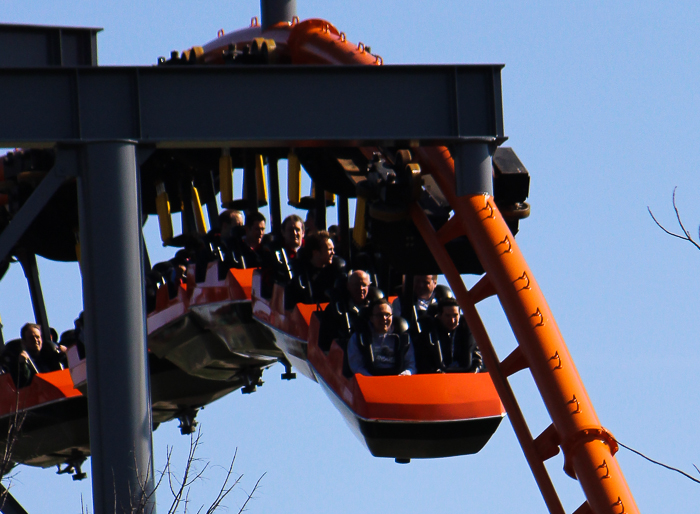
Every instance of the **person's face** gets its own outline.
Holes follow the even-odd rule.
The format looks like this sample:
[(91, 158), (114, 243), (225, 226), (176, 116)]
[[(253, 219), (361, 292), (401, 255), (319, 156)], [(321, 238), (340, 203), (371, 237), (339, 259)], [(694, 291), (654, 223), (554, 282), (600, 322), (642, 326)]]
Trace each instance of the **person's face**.
[(246, 228), (246, 240), (252, 247), (256, 248), (261, 244), (265, 231), (266, 223), (263, 221), (259, 221)]
[(243, 226), (243, 220), (242, 216), (236, 215), (231, 215), (228, 220), (223, 222), (220, 231), (222, 237), (227, 238), (232, 237), (233, 235), (234, 228), (237, 227)]
[(370, 279), (368, 275), (364, 274), (365, 275), (353, 275), (348, 282), (348, 289), (353, 302), (358, 305), (364, 303), (367, 296), (370, 283)]
[(457, 328), (460, 319), (459, 308), (456, 306), (445, 306), (442, 311), (437, 317), (444, 327), (450, 332)]
[(285, 247), (289, 248), (298, 249), (301, 245), (304, 234), (301, 222), (288, 222), (285, 227), (283, 234), (284, 241), (285, 243)]
[(430, 298), (435, 288), (436, 283), (433, 279), (432, 275), (419, 275), (414, 278), (414, 291), (415, 295), (419, 298), (426, 299)]
[(372, 317), (371, 322), (374, 329), (377, 333), (384, 334), (388, 333), (392, 323), (392, 308), (387, 304), (382, 304), (375, 306), (372, 312)]
[(23, 344), (25, 348), (29, 353), (33, 354), (37, 354), (41, 351), (42, 345), (42, 338), (40, 330), (37, 328), (31, 328), (28, 330), (26, 330), (25, 335), (23, 339)]
[(312, 253), (313, 260), (316, 267), (324, 267), (331, 264), (333, 259), (334, 253), (334, 245), (331, 239), (327, 239), (321, 244), (321, 248), (318, 250), (314, 250)]

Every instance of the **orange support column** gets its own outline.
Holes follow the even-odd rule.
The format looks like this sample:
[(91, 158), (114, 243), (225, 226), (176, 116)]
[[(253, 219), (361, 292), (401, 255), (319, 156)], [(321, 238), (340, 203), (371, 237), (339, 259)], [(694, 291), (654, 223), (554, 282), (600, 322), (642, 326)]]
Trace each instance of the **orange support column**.
[(635, 514), (638, 509), (614, 455), (618, 447), (611, 434), (601, 426), (593, 407), (546, 301), (492, 197), (485, 195), (457, 197), (453, 162), (445, 149), (422, 149), (419, 153), (424, 169), (433, 176), (454, 210), (454, 216), (450, 223), (459, 223), (472, 244), (497, 294), (519, 344), (519, 349), (531, 372), (552, 420), (555, 431), (565, 456), (565, 472), (579, 480), (592, 511), (597, 514)]

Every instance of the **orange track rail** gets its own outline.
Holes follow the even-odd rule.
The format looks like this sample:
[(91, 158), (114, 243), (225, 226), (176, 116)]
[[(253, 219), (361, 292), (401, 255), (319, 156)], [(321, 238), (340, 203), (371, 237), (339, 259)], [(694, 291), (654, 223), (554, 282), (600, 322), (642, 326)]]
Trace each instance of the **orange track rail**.
[[(502, 216), (489, 195), (457, 197), (453, 162), (446, 149), (431, 148), (419, 150), (419, 160), (427, 165), (425, 170), (433, 176), (454, 210), (454, 216), (436, 233), (421, 209), (413, 205), (412, 217), (450, 283), (473, 331), (527, 458), (551, 512), (564, 512), (543, 466), (543, 461), (557, 454), (561, 445), (565, 459), (564, 470), (580, 482), (587, 500), (575, 513), (618, 514), (637, 514), (638, 509), (614, 455), (619, 447), (612, 435), (602, 427), (546, 301)], [(553, 422), (536, 440), (532, 440), (507, 381), (507, 376), (528, 366)], [(491, 291), (497, 294), (519, 344), (512, 354), (499, 363), (474, 304)], [(444, 248), (444, 244), (461, 235), (467, 235), (487, 273), (475, 287), (476, 293), (467, 291), (455, 267)]]

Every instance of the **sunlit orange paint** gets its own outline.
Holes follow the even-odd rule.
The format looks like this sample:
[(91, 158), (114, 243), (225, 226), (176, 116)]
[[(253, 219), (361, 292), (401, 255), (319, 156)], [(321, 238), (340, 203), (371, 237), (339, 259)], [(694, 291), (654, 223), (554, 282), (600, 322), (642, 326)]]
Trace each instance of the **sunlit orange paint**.
[[(454, 210), (454, 216), (475, 249), (513, 329), (523, 357), (528, 365), (552, 420), (559, 443), (565, 452), (565, 470), (580, 481), (589, 505), (596, 514), (619, 514), (621, 501), (627, 513), (639, 512), (614, 455), (617, 448), (612, 437), (601, 425), (546, 301), (502, 216), (490, 195), (480, 195), (458, 198), (455, 193), (454, 164), (445, 148), (419, 149), (417, 153), (424, 170), (433, 176)], [(472, 301), (457, 294), (460, 305)], [(606, 473), (600, 473), (604, 461)]]
[(69, 370), (67, 369), (35, 375), (29, 385), (17, 390), (9, 374), (0, 375), (0, 417), (22, 410), (65, 399), (83, 395), (73, 385)]

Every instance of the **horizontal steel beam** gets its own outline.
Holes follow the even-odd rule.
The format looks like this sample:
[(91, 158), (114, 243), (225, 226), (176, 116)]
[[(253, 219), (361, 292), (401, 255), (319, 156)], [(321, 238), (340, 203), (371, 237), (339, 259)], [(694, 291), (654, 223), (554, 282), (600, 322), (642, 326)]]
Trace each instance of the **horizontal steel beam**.
[(160, 147), (262, 147), (414, 144), (419, 145), (454, 144), (477, 138), (503, 138), (503, 124), (500, 65), (459, 65), (411, 66), (221, 66), (99, 67), (0, 69), (0, 97), (12, 99), (4, 105), (0, 127), (0, 147), (44, 147), (62, 143), (82, 143), (106, 140), (131, 140)]
[(0, 54), (0, 68), (21, 67), (57, 66), (97, 66), (97, 34), (102, 28), (88, 28), (9, 24), (0, 24), (0, 46), (3, 50)]

